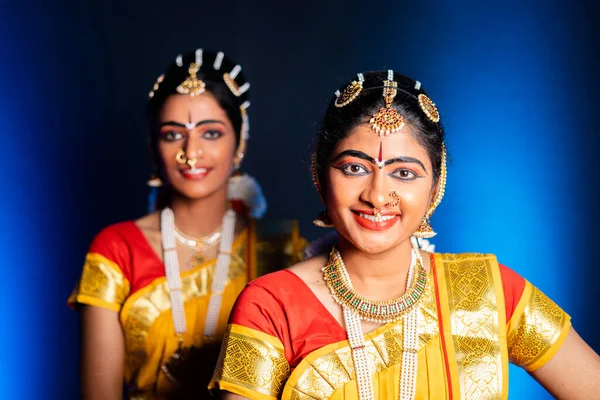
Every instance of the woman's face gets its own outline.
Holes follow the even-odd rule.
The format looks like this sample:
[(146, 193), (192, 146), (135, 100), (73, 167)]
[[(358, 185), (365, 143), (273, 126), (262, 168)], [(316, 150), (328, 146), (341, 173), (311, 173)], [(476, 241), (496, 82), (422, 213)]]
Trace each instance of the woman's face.
[(194, 199), (202, 198), (224, 189), (232, 171), (236, 140), (234, 129), (227, 115), (213, 96), (206, 92), (200, 95), (192, 97), (185, 95), (173, 95), (168, 97), (161, 110), (159, 117), (159, 136), (158, 147), (162, 163), (163, 171), (168, 181), (178, 193), (187, 198)]
[[(398, 133), (385, 137), (379, 137), (366, 123), (353, 129), (349, 135), (337, 145), (333, 152), (327, 171), (327, 207), (333, 223), (340, 234), (360, 250), (369, 253), (380, 253), (396, 246), (408, 239), (418, 227), (434, 197), (432, 165), (427, 152), (414, 138), (408, 125)], [(381, 217), (377, 219), (378, 211), (382, 212)]]

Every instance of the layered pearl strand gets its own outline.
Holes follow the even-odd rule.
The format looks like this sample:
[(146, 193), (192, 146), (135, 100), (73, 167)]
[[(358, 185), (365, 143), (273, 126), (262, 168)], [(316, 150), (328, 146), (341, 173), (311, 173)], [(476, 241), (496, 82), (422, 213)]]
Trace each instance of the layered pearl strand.
[[(178, 258), (176, 248), (176, 235), (173, 211), (167, 207), (161, 211), (161, 232), (165, 272), (171, 304), (171, 310), (175, 332), (181, 345), (186, 329), (186, 324)], [(222, 301), (222, 297), (229, 269), (234, 235), (235, 231), (236, 215), (233, 210), (228, 210), (223, 217), (220, 235), (221, 239), (212, 284), (204, 331), (204, 336), (211, 337), (215, 334)]]
[(198, 239), (192, 238), (187, 237), (176, 228), (178, 227), (174, 227), (174, 235), (177, 242), (186, 247), (198, 251), (200, 251), (215, 244), (221, 237), (222, 234), (220, 226), (216, 231), (209, 235)]
[[(359, 398), (361, 400), (374, 400), (374, 392), (372, 382), (372, 376), (374, 369), (367, 356), (361, 320), (374, 320), (361, 315), (361, 311), (353, 308), (354, 303), (343, 302), (338, 300), (335, 289), (332, 284), (336, 278), (332, 279), (333, 270), (329, 269), (333, 264), (353, 293), (353, 291), (350, 278), (340, 253), (335, 247), (331, 252), (329, 264), (323, 270), (325, 280), (335, 300), (342, 306), (345, 323), (353, 358)], [(399, 400), (413, 400), (416, 393), (416, 386), (418, 362), (417, 358), (418, 344), (419, 304), (420, 292), (415, 300), (408, 308), (403, 310), (397, 309), (395, 315), (385, 315), (397, 321), (396, 315), (404, 319), (402, 369), (400, 378), (399, 395)], [(405, 297), (411, 289), (414, 290), (414, 282), (424, 275), (426, 283), (427, 276), (422, 266), (423, 262), (418, 249), (414, 245), (411, 251), (411, 262), (407, 280)]]

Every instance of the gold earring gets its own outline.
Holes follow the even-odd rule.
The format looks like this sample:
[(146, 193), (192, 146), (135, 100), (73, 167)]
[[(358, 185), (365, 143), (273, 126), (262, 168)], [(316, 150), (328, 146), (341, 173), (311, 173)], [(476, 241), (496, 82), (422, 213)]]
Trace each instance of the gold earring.
[(334, 227), (329, 214), (327, 210), (324, 210), (313, 220), (313, 224), (319, 227), (325, 228), (329, 228)]
[(429, 222), (429, 219), (426, 215), (417, 229), (412, 235), (418, 238), (425, 238), (425, 239), (434, 237), (437, 234), (433, 229)]
[(182, 149), (180, 149), (176, 155), (175, 160), (180, 164), (186, 164), (187, 160), (188, 160), (184, 150)]
[(156, 174), (152, 174), (150, 178), (147, 182), (147, 186), (152, 187), (156, 187), (154, 188), (160, 187), (164, 184), (163, 183), (160, 177)]

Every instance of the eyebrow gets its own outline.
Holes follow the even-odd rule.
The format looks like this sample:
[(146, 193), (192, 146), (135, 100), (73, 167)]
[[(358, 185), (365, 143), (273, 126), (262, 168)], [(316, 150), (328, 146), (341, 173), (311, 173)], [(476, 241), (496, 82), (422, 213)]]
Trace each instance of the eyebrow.
[[(342, 152), (331, 161), (334, 162), (341, 158), (345, 156), (349, 156), (358, 158), (363, 159), (370, 162), (374, 165), (377, 165), (377, 160), (376, 160), (365, 153), (361, 151), (353, 150), (347, 150)], [(399, 156), (389, 160), (386, 160), (384, 165), (387, 166), (396, 163), (412, 163), (417, 164), (421, 166), (426, 173), (427, 170), (422, 162), (416, 158), (403, 156)]]
[[(183, 128), (187, 128), (186, 124), (181, 123), (173, 121), (165, 121), (167, 122), (160, 123), (159, 126), (161, 128), (164, 126), (175, 126)], [(197, 122), (195, 126), (193, 127), (199, 127), (197, 126), (213, 123), (218, 123), (224, 125), (226, 124), (222, 121), (218, 120), (204, 120)]]
[(390, 165), (396, 163), (413, 163), (417, 164), (421, 166), (426, 173), (428, 171), (427, 170), (422, 162), (416, 158), (403, 156), (399, 156), (389, 160), (386, 160), (384, 164), (385, 166)]

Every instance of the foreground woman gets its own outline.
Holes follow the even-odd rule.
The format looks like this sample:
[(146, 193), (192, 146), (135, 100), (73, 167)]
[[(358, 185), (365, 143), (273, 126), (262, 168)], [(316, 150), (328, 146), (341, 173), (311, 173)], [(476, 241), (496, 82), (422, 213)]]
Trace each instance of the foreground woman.
[(221, 389), (224, 399), (506, 399), (509, 361), (524, 368), (556, 397), (567, 399), (597, 398), (600, 387), (600, 359), (571, 328), (569, 316), (534, 286), (496, 260), (492, 254), (430, 254), (416, 247), (410, 237), (427, 238), (435, 234), (428, 220), (443, 197), (446, 180), (446, 150), (438, 111), (418, 82), (389, 71), (362, 73), (331, 101), (316, 140), (313, 161), (313, 179), (326, 208), (315, 223), (336, 228), (340, 240), (329, 252), (251, 282), (237, 300), (226, 332), (220, 359), (210, 388)]

